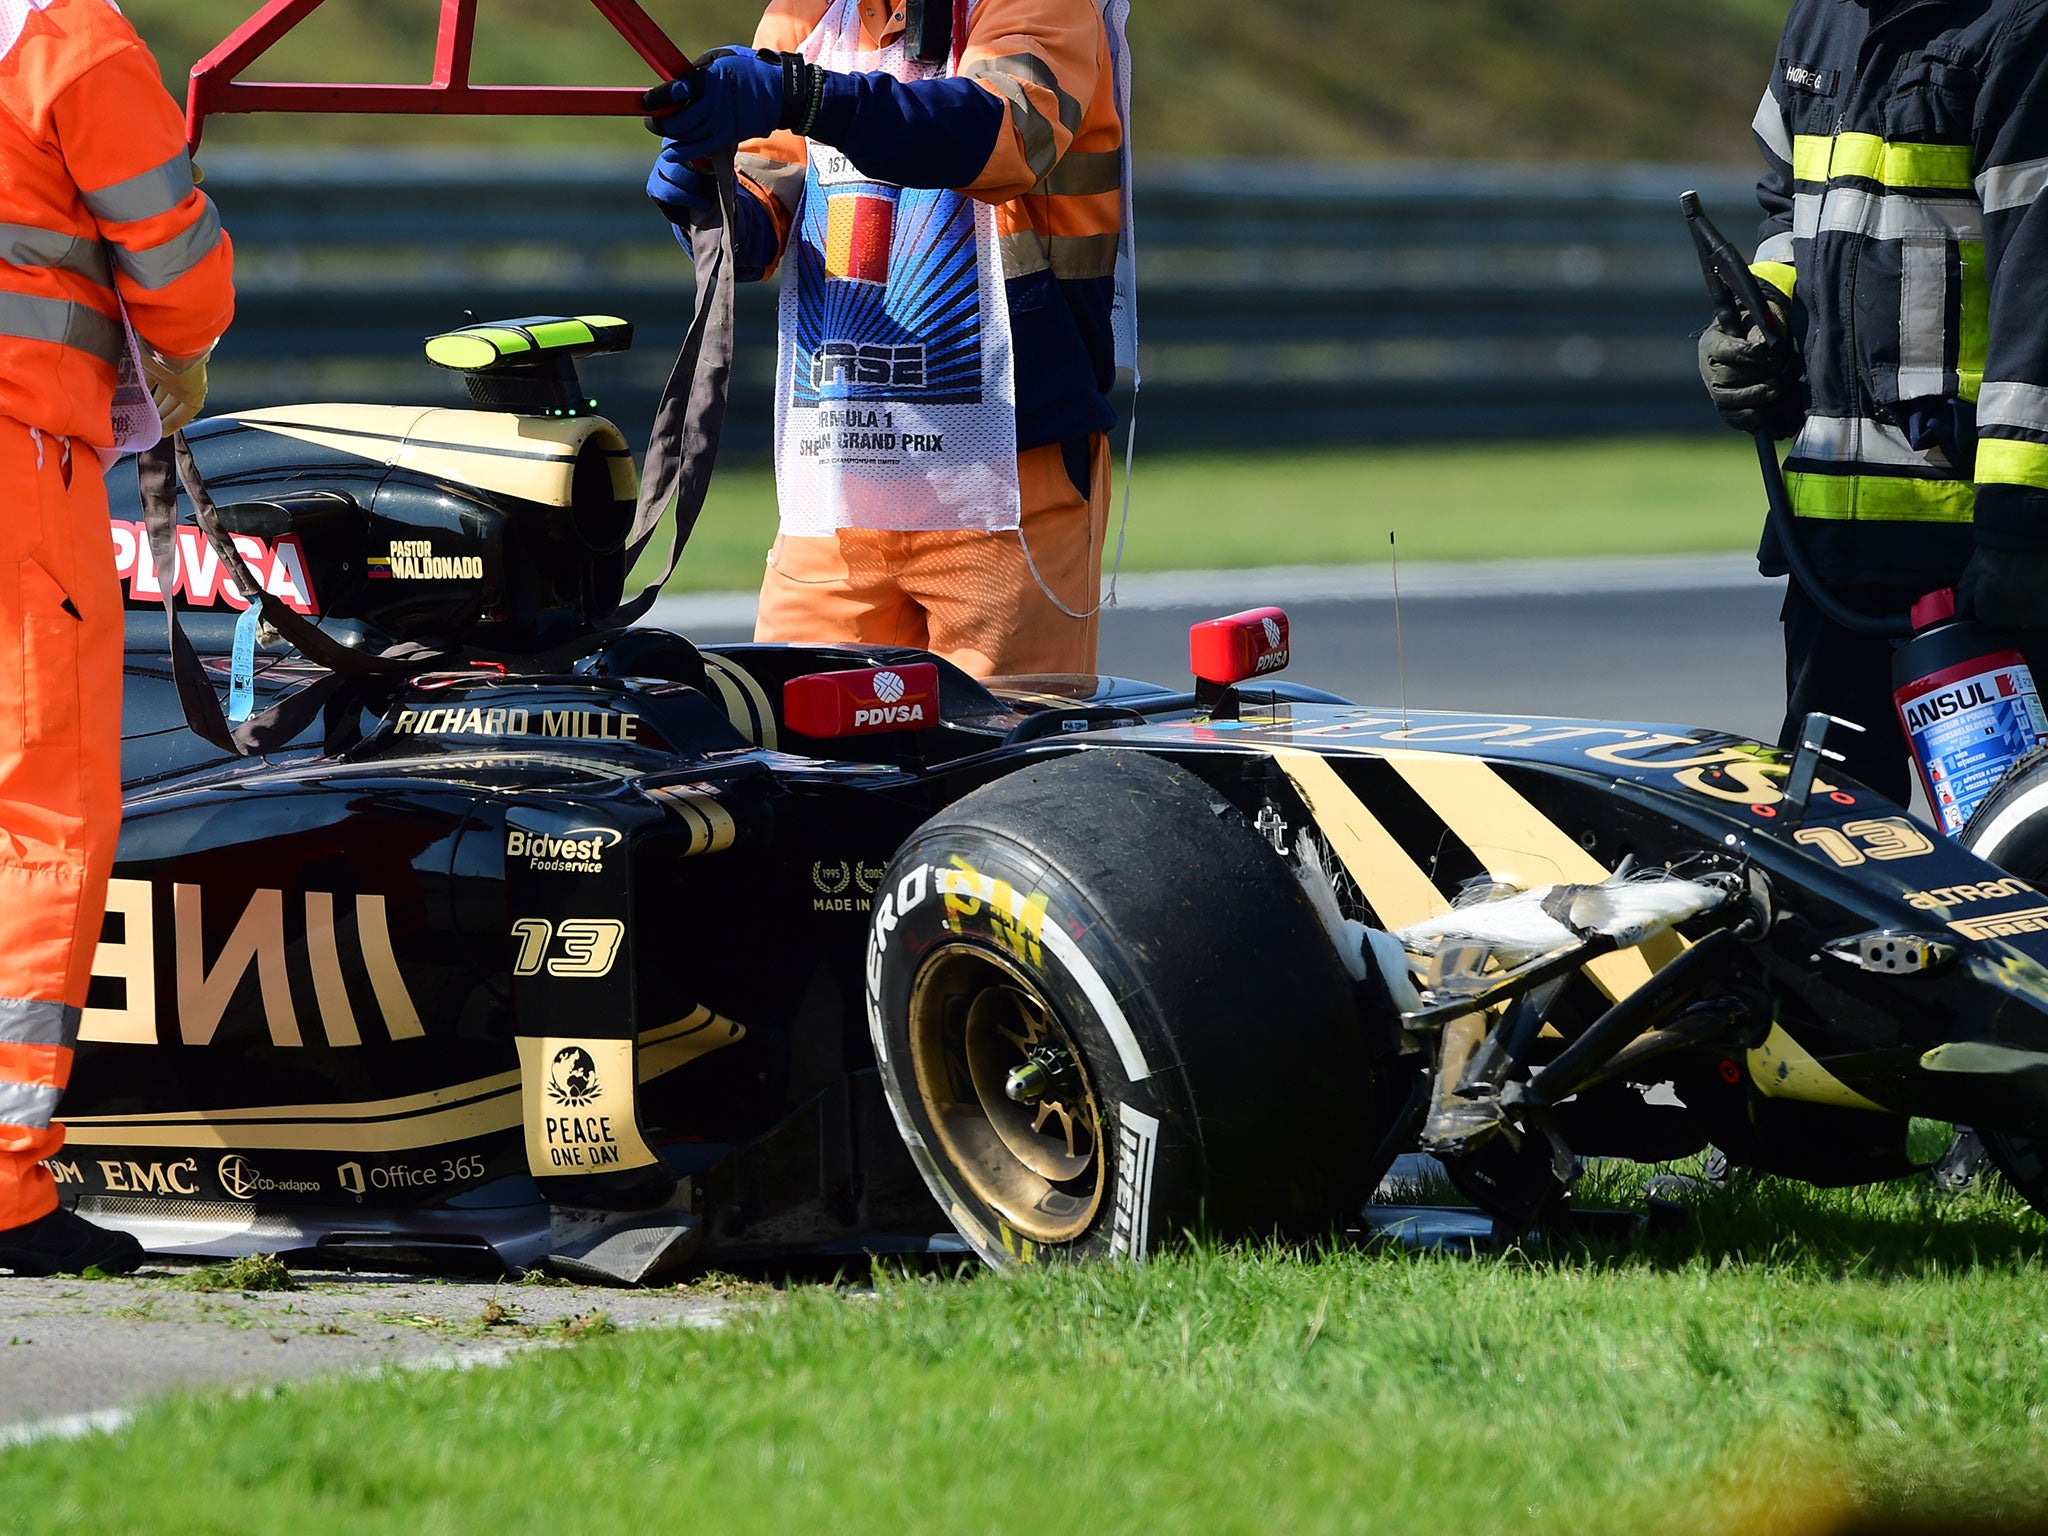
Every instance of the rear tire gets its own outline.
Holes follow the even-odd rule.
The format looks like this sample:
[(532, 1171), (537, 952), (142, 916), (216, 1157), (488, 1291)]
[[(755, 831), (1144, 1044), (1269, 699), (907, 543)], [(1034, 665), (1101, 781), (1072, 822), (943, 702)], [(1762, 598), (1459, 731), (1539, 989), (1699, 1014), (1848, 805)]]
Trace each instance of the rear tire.
[[(2017, 762), (1974, 812), (1956, 838), (1962, 846), (2035, 886), (2048, 885), (2048, 750), (2036, 750)], [(2048, 1129), (2032, 1134), (1978, 1127), (1976, 1131), (1992, 1163), (2034, 1209), (2048, 1216)]]
[(1220, 1238), (1321, 1236), (1356, 1221), (1381, 1125), (1366, 1027), (1330, 937), (1286, 865), (1238, 811), (1196, 776), (1148, 753), (1096, 750), (1025, 768), (970, 795), (926, 823), (892, 860), (872, 917), (867, 974), (870, 1025), (891, 1110), (926, 1183), (963, 1237), (992, 1265), (1141, 1256), (1196, 1232)]

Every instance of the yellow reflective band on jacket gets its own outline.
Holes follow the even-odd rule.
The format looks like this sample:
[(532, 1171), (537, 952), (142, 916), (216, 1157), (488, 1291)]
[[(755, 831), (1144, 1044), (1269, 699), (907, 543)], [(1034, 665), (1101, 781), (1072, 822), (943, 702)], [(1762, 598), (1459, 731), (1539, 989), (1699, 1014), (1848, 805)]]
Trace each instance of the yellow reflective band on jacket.
[(1751, 270), (1756, 277), (1772, 286), (1788, 298), (1794, 295), (1796, 282), (1796, 268), (1788, 263), (1763, 261), (1752, 264)]
[[(1792, 473), (1785, 478), (1795, 516), (1834, 521), (1883, 521), (1966, 524), (1974, 518), (1974, 485), (1968, 481), (1930, 480), (1894, 477)], [(1982, 479), (1982, 449), (1980, 445), (1979, 472)]]
[(1793, 167), (1795, 180), (1818, 183), (1852, 177), (1875, 181), (1884, 186), (1974, 191), (1971, 146), (1887, 142), (1874, 134), (1846, 133), (1831, 138), (1803, 135), (1794, 139)]
[(1994, 483), (2048, 489), (2048, 445), (2027, 441), (1986, 437), (1979, 440), (1976, 465), (1976, 477), (1979, 483)]

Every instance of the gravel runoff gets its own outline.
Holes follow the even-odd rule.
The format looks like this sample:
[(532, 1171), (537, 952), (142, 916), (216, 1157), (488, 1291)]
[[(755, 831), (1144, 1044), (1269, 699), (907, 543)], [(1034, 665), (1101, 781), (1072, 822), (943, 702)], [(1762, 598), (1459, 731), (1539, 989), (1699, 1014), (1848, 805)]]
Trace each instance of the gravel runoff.
[(514, 1351), (565, 1341), (610, 1327), (716, 1326), (741, 1302), (735, 1293), (713, 1286), (639, 1291), (361, 1272), (293, 1271), (299, 1290), (202, 1292), (189, 1289), (189, 1270), (151, 1266), (133, 1276), (102, 1280), (0, 1278), (0, 1446), (117, 1428), (138, 1405), (165, 1393), (212, 1387), (242, 1387), (344, 1371), (439, 1365), (461, 1368), (498, 1363)]

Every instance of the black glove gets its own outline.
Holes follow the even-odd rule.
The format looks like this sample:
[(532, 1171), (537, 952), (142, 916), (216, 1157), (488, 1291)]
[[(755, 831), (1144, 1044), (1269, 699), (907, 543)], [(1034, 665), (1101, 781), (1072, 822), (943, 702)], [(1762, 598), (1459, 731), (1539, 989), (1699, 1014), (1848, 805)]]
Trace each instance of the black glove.
[(2015, 635), (2048, 632), (2048, 551), (2012, 551), (1977, 546), (1956, 588), (1959, 609), (1993, 630)]
[[(1724, 423), (1743, 433), (1766, 432), (1772, 439), (1785, 439), (1797, 432), (1804, 418), (1798, 354), (1790, 345), (1772, 346), (1760, 328), (1752, 326), (1744, 336), (1733, 336), (1716, 325), (1700, 333), (1698, 355), (1700, 374)], [(1772, 298), (1771, 306), (1780, 336), (1789, 334), (1784, 304)]]

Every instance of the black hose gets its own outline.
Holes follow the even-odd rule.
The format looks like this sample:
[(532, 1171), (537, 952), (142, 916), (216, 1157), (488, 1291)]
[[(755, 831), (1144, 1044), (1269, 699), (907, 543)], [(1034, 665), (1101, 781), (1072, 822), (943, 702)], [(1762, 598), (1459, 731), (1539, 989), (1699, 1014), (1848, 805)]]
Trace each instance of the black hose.
[[(1682, 193), (1681, 203), (1720, 328), (1730, 335), (1742, 336), (1751, 328), (1759, 329), (1773, 349), (1789, 351), (1791, 342), (1780, 329), (1747, 262), (1706, 216), (1696, 191)], [(1794, 579), (1829, 620), (1854, 633), (1889, 639), (1909, 638), (1913, 630), (1908, 614), (1872, 616), (1852, 608), (1831, 592), (1808, 559), (1799, 534), (1775, 445), (1767, 433), (1757, 432), (1754, 438), (1767, 497), (1769, 525), (1776, 537)]]

